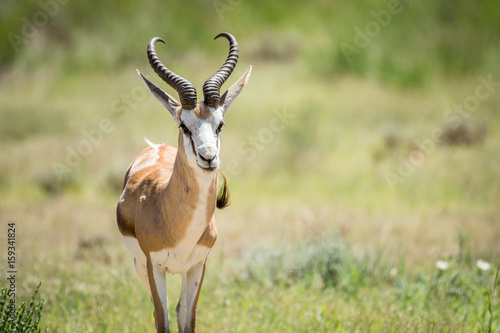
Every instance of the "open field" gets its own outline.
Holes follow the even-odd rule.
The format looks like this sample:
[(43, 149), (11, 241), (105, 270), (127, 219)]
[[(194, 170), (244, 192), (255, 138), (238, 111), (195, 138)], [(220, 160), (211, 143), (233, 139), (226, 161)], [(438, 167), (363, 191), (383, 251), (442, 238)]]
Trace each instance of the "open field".
[[(125, 171), (136, 154), (146, 146), (144, 139), (176, 145), (177, 129), (171, 118), (147, 91), (136, 72), (136, 67), (154, 82), (159, 83), (145, 57), (145, 45), (153, 35), (164, 36), (168, 43), (157, 48), (165, 63), (199, 87), (227, 55), (225, 42), (211, 40), (220, 30), (232, 31), (240, 43), (241, 59), (227, 86), (253, 64), (251, 80), (228, 114), (222, 138), (222, 171), (228, 176), (232, 205), (216, 213), (219, 237), (210, 257), (198, 312), (198, 332), (500, 332), (500, 206), (500, 71), (498, 65), (498, 8), (493, 2), (435, 4), (430, 2), (405, 3), (363, 48), (356, 44), (356, 33), (377, 21), (370, 11), (389, 10), (385, 2), (373, 1), (304, 4), (294, 0), (285, 6), (264, 1), (196, 3), (185, 12), (178, 4), (153, 4), (140, 8), (131, 2), (117, 3), (113, 12), (104, 5), (93, 8), (68, 1), (15, 53), (9, 40), (3, 41), (0, 68), (0, 229), (0, 249), (7, 248), (7, 223), (16, 223), (17, 295), (25, 301), (41, 281), (40, 295), (45, 301), (41, 325), (51, 332), (151, 332), (154, 324), (150, 299), (133, 270), (133, 260), (119, 237), (114, 214)], [(19, 8), (11, 4), (0, 31), (22, 33), (21, 17), (31, 18), (43, 7)], [(175, 309), (180, 288), (179, 276), (167, 277), (171, 328), (175, 331)], [(350, 58), (340, 47), (343, 42), (359, 48)], [(0, 255), (0, 266), (6, 273), (6, 255)], [(134, 29), (127, 29), (127, 19), (136, 18)]]

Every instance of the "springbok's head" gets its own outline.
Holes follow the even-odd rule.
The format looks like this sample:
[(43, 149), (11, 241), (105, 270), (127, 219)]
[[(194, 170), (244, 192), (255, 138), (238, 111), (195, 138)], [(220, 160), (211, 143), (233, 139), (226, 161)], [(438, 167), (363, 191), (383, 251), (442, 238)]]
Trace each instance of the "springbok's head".
[(179, 146), (183, 145), (190, 164), (197, 165), (207, 172), (217, 170), (220, 163), (219, 157), (220, 149), (220, 133), (224, 123), (223, 119), (230, 106), (246, 84), (251, 72), (251, 65), (247, 70), (244, 75), (221, 96), (220, 91), (222, 85), (229, 77), (236, 65), (240, 53), (236, 39), (229, 33), (221, 33), (214, 38), (225, 37), (229, 42), (230, 46), (229, 55), (221, 68), (206, 81), (203, 86), (204, 101), (198, 101), (196, 90), (192, 83), (171, 71), (159, 60), (154, 45), (159, 41), (165, 43), (160, 37), (153, 38), (148, 45), (147, 53), (150, 64), (159, 77), (179, 93), (180, 103), (167, 93), (150, 82), (139, 73), (153, 94), (170, 113), (179, 126)]

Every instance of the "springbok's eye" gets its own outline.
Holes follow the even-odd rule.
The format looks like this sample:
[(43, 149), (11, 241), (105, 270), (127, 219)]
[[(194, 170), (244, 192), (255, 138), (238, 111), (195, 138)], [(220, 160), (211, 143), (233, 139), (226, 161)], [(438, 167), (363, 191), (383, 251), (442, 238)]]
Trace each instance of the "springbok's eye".
[(179, 127), (183, 132), (186, 135), (190, 136), (191, 134), (191, 132), (184, 123), (181, 123)]
[(221, 132), (224, 125), (224, 122), (221, 122), (218, 127), (216, 131), (217, 135), (218, 134)]

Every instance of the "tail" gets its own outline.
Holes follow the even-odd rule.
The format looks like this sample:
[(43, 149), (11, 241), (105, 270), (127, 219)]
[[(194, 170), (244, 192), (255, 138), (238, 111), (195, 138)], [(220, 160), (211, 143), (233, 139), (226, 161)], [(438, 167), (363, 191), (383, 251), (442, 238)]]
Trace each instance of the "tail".
[(229, 206), (230, 202), (229, 203), (230, 196), (227, 185), (227, 182), (225, 176), (221, 173), (223, 180), (223, 185), (221, 189), (218, 194), (216, 207), (220, 209), (222, 209), (228, 206)]

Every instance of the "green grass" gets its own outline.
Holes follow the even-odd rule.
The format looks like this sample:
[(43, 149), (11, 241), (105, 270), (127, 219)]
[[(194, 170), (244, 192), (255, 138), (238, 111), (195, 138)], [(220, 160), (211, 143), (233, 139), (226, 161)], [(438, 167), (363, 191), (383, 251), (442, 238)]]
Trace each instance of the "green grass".
[[(41, 280), (40, 295), (44, 302), (41, 324), (52, 332), (146, 332), (155, 327), (150, 299), (133, 270), (133, 260), (123, 245), (116, 228), (114, 212), (125, 170), (136, 154), (146, 146), (143, 139), (176, 145), (177, 129), (170, 116), (146, 90), (135, 68), (156, 83), (161, 82), (148, 67), (144, 49), (151, 36), (165, 37), (168, 45), (158, 45), (159, 56), (175, 71), (193, 82), (200, 92), (203, 81), (218, 68), (227, 52), (225, 42), (211, 40), (220, 30), (232, 32), (240, 42), (241, 58), (229, 85), (252, 63), (252, 78), (227, 115), (222, 140), (222, 169), (228, 177), (233, 205), (217, 214), (219, 238), (211, 254), (199, 305), (198, 326), (199, 332), (500, 332), (498, 265), (500, 256), (500, 178), (498, 173), (500, 140), (499, 95), (496, 88), (463, 118), (463, 128), (472, 129), (459, 135), (476, 138), (465, 145), (433, 138), (435, 130), (456, 131), (447, 112), (474, 95), (482, 77), (500, 81), (497, 63), (499, 8), (493, 1), (438, 3), (429, 1), (408, 3), (349, 63), (339, 44), (354, 42), (356, 31), (374, 19), (370, 12), (388, 8), (382, 1), (272, 3), (261, 1), (221, 1), (226, 6), (221, 18), (213, 2), (137, 4), (131, 1), (89, 4), (69, 2), (15, 54), (7, 38), (0, 41), (0, 221), (16, 221), (17, 290), (21, 301), (27, 300)], [(0, 33), (21, 32), (23, 17), (31, 18), (42, 7), (2, 2)], [(60, 177), (54, 172), (54, 163), (67, 164), (68, 149), (77, 149), (102, 123), (107, 118), (111, 126), (85, 156)], [(175, 307), (180, 288), (180, 277), (167, 277), (171, 327), (175, 327)], [(477, 259), (492, 263), (486, 272), (476, 266)], [(434, 265), (439, 259), (449, 263), (448, 269), (440, 270)], [(421, 149), (418, 143), (431, 140), (432, 150)], [(423, 158), (408, 166), (412, 155)], [(388, 174), (401, 177), (391, 184)]]
[[(394, 261), (382, 252), (359, 255), (339, 236), (322, 238), (296, 245), (291, 244), (256, 246), (243, 252), (241, 260), (220, 253), (211, 257), (199, 305), (199, 331), (242, 332), (262, 331), (271, 332), (303, 332), (318, 331), (327, 332), (376, 331), (391, 332), (403, 329), (415, 332), (445, 331), (462, 332), (498, 332), (500, 318), (498, 290), (500, 280), (494, 267), (484, 272), (461, 256), (444, 258), (450, 265), (445, 271), (437, 268), (417, 269), (408, 268), (404, 258)], [(31, 273), (45, 280), (42, 296), (45, 300), (43, 323), (53, 332), (119, 332), (150, 331), (153, 326), (152, 309), (148, 296), (132, 268), (132, 262), (123, 249), (115, 249), (106, 241), (92, 243), (92, 247), (79, 246), (70, 266), (65, 264), (69, 258), (60, 255), (42, 265), (35, 265)], [(171, 323), (175, 326), (175, 307), (180, 286), (179, 277), (168, 277), (167, 282)]]

